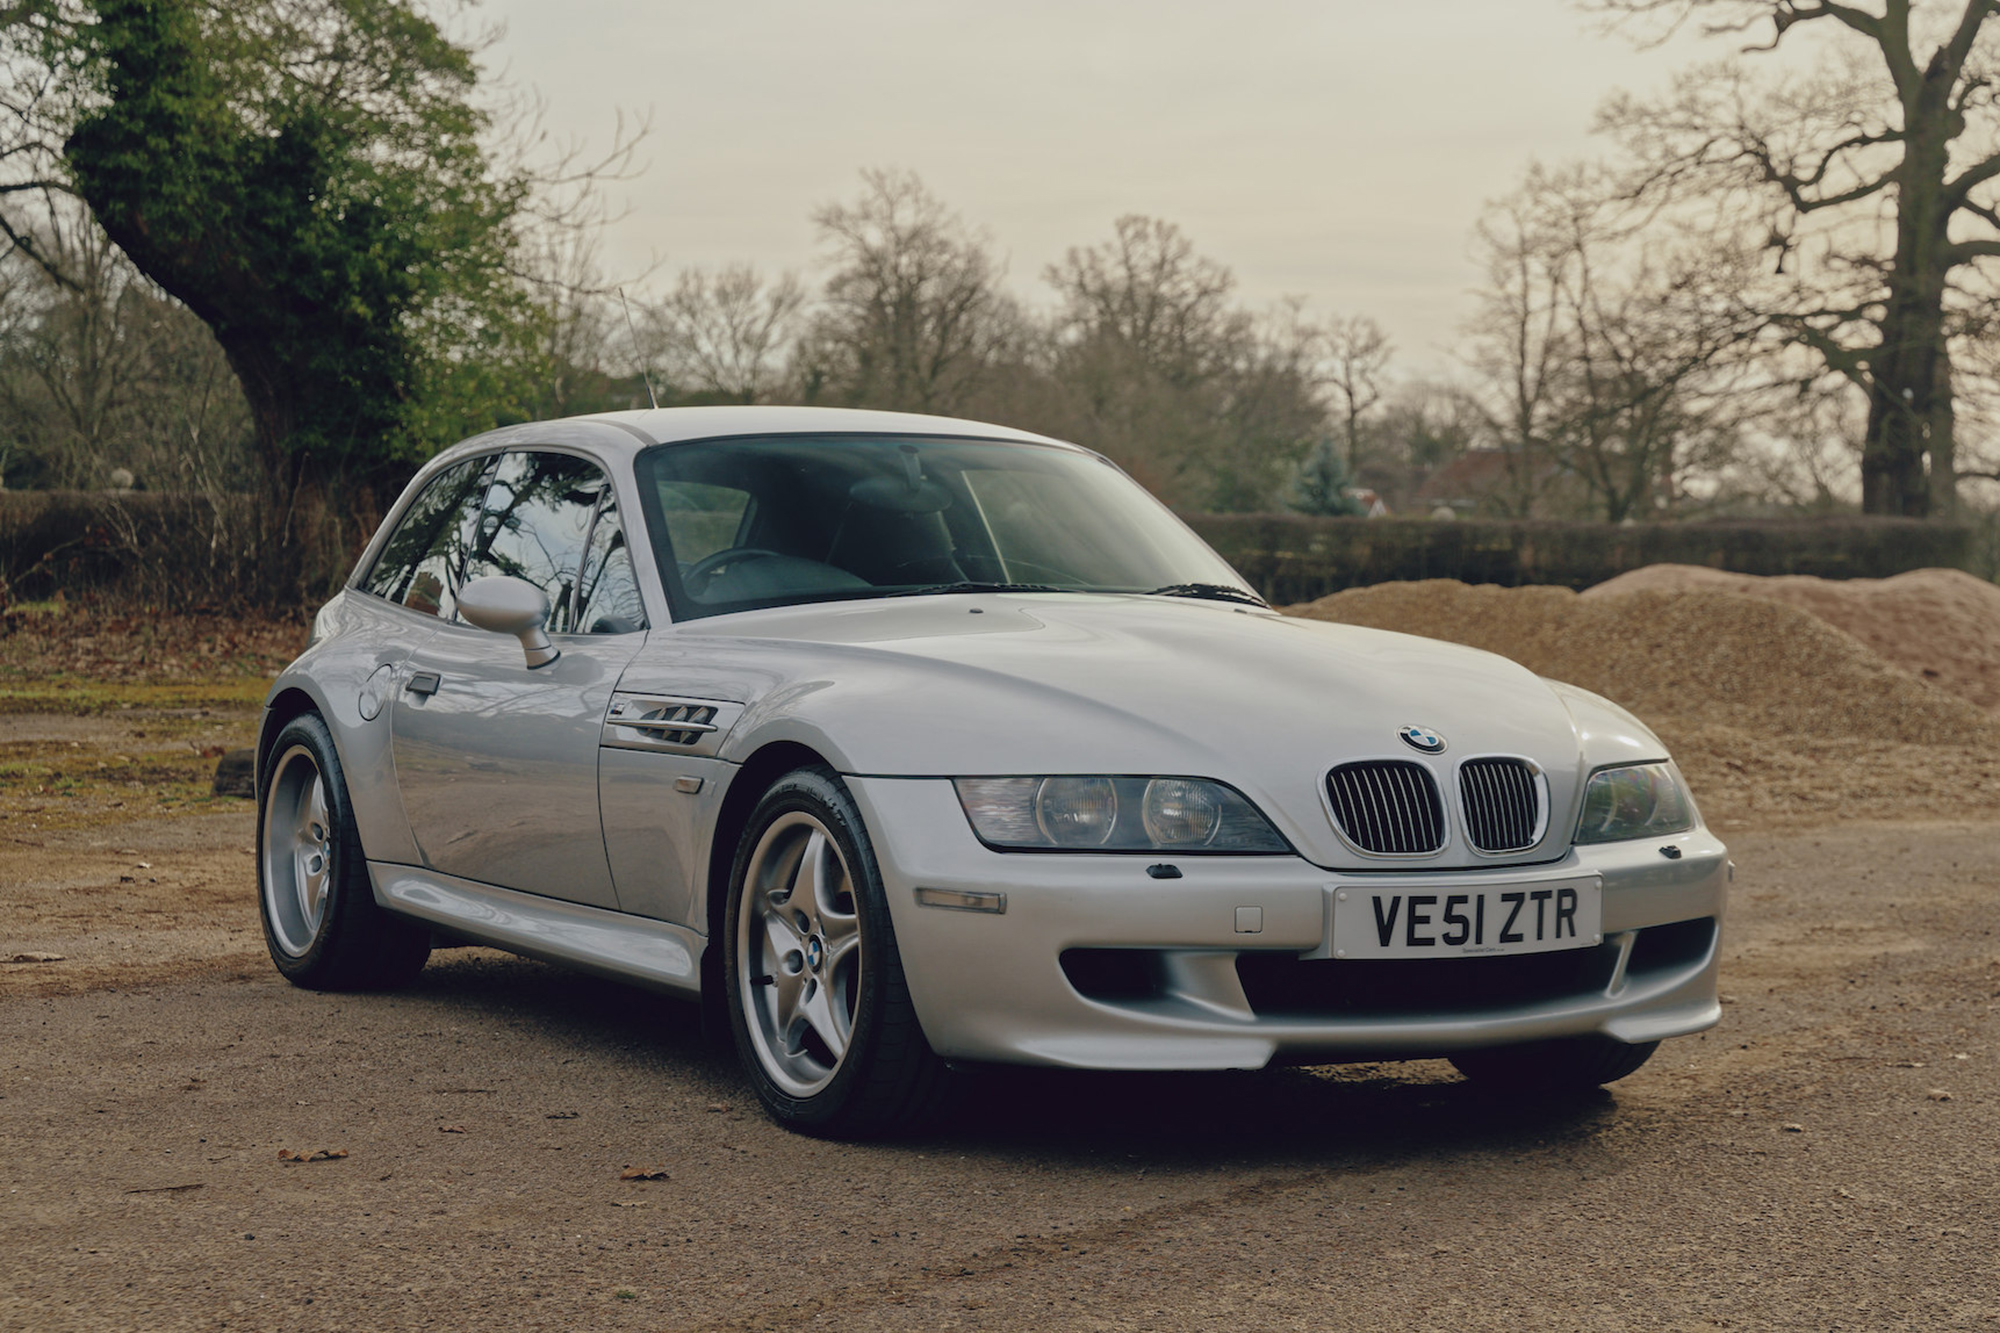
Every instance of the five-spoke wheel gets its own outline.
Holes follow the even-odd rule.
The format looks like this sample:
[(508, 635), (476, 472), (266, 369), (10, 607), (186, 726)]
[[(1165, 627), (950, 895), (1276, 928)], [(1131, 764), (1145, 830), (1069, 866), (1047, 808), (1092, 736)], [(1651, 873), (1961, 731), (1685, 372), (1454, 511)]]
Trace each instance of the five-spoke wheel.
[(303, 956), (315, 941), (323, 922), (334, 854), (323, 779), (308, 748), (294, 744), (272, 764), (264, 805), (263, 887), (266, 910), (277, 946), (292, 957)]
[(337, 750), (324, 720), (308, 712), (284, 724), (259, 767), (258, 879), (260, 912), (271, 957), (283, 975), (307, 988), (345, 990), (394, 987), (408, 982), (423, 965), (431, 949), (428, 926), (387, 913), (375, 902)]
[(734, 862), (726, 911), (725, 985), (734, 1040), (760, 1099), (778, 1120), (802, 1131), (857, 1137), (906, 1128), (932, 1109), (944, 1087), (945, 1067), (925, 1041), (905, 984), (886, 898), (862, 820), (845, 786), (831, 770), (807, 767), (773, 782), (748, 818)]
[(792, 1097), (809, 1097), (831, 1081), (851, 1043), (865, 960), (851, 874), (834, 839), (817, 817), (792, 810), (766, 828), (750, 857), (737, 925), (738, 970), (749, 1035), (768, 1074)]

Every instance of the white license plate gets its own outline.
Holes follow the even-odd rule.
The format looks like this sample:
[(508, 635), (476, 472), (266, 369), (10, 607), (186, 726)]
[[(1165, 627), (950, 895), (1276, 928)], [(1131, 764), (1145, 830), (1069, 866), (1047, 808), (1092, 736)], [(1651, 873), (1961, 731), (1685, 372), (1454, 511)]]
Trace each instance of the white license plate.
[(1419, 885), (1341, 884), (1334, 891), (1332, 951), (1335, 958), (1404, 958), (1520, 954), (1588, 947), (1602, 942), (1602, 883), (1596, 875), (1551, 880), (1480, 886), (1429, 883)]

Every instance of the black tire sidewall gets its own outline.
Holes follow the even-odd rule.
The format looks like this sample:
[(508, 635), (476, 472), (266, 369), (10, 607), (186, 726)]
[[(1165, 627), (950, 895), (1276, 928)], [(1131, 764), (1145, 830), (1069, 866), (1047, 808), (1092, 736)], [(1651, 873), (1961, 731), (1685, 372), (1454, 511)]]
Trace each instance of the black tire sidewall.
[[(723, 939), (723, 957), (730, 1032), (742, 1064), (761, 1102), (779, 1121), (802, 1131), (840, 1132), (861, 1087), (870, 1080), (885, 1006), (899, 997), (908, 1002), (900, 982), (900, 964), (880, 874), (860, 814), (846, 788), (830, 769), (801, 769), (776, 781), (759, 800), (738, 841), (729, 883)], [(742, 901), (750, 857), (767, 828), (782, 815), (796, 811), (810, 814), (828, 829), (848, 867), (862, 936), (862, 969), (852, 1035), (846, 1055), (830, 1083), (803, 1099), (783, 1091), (764, 1070), (750, 1034), (744, 1007), (738, 950)]]
[[(295, 984), (312, 989), (344, 989), (371, 984), (385, 916), (376, 905), (340, 759), (328, 727), (317, 714), (308, 712), (287, 722), (266, 752), (259, 774), (257, 827), (255, 848), (259, 915), (268, 950), (278, 971)], [(271, 920), (265, 846), (271, 785), (280, 760), (293, 748), (304, 748), (318, 770), (332, 832), (332, 865), (326, 907), (314, 939), (304, 954), (292, 955), (280, 945)]]

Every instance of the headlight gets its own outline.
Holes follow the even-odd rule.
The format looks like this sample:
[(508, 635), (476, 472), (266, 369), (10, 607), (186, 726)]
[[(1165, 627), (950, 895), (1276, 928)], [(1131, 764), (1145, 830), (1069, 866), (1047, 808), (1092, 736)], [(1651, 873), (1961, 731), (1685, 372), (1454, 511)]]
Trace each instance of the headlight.
[(954, 784), (961, 805), (980, 840), (995, 848), (1016, 849), (1262, 854), (1287, 852), (1291, 848), (1252, 804), (1232, 788), (1213, 781), (1173, 777), (1052, 776), (1048, 777), (960, 778)]
[(1687, 831), (1693, 824), (1692, 806), (1670, 767), (1664, 763), (1606, 769), (1591, 776), (1584, 794), (1583, 808), (1576, 839), (1579, 844), (1600, 843), (1657, 836)]

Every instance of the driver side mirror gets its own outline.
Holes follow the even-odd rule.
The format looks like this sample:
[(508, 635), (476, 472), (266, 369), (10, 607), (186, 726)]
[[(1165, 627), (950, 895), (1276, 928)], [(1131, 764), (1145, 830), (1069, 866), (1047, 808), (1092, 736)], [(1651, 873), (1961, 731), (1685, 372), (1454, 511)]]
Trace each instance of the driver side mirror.
[(466, 622), (482, 630), (512, 635), (520, 641), (530, 670), (556, 662), (561, 651), (554, 647), (545, 629), (550, 609), (545, 593), (522, 579), (506, 576), (485, 576), (467, 582), (457, 595), (457, 611)]

